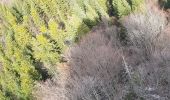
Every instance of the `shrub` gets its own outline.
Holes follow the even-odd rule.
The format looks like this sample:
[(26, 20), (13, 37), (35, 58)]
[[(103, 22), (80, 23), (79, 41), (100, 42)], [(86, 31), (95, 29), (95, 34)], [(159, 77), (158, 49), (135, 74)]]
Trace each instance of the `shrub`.
[(134, 13), (124, 19), (122, 23), (126, 29), (127, 31), (127, 35), (130, 40), (131, 43), (132, 41), (132, 44), (140, 48), (141, 48), (150, 49), (148, 50), (154, 49), (154, 46), (156, 46), (160, 36), (161, 35), (163, 30), (164, 30), (167, 23), (165, 15), (157, 8), (152, 8), (148, 6), (147, 5), (147, 9), (145, 13)]
[(170, 56), (167, 50), (169, 50), (169, 40), (167, 39), (169, 36), (167, 30), (167, 26), (166, 18), (163, 12), (154, 6), (148, 6), (145, 13), (138, 13), (132, 14), (124, 19), (122, 22), (127, 31), (127, 36), (129, 37), (130, 45), (126, 46), (124, 52), (126, 61), (130, 67), (132, 75), (132, 80), (133, 92), (139, 96), (145, 99), (151, 100), (152, 99), (169, 99), (169, 93), (166, 93), (166, 91), (169, 91), (168, 84), (169, 80), (167, 76), (169, 72), (169, 67), (168, 69), (169, 63), (166, 62), (168, 61)]
[[(116, 38), (116, 30), (113, 26), (112, 28), (105, 29), (99, 28), (99, 30), (95, 29), (95, 32), (93, 32), (87, 35), (81, 40), (80, 44), (79, 44), (71, 49), (70, 64), (71, 68), (70, 69), (70, 78), (68, 81), (68, 86), (73, 88), (69, 89), (71, 90), (68, 89), (69, 96), (68, 98), (76, 100), (79, 99), (88, 99), (86, 100), (98, 98), (99, 100), (102, 99), (113, 99), (114, 97), (114, 82), (117, 80), (113, 78), (116, 73), (116, 69), (119, 73), (119, 64), (120, 58), (119, 51), (117, 47), (118, 46), (118, 42)], [(117, 57), (117, 59), (114, 58)]]

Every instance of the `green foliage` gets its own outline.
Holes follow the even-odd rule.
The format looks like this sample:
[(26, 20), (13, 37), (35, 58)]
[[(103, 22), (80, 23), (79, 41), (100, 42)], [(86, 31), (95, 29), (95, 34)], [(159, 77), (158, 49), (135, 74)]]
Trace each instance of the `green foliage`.
[(131, 0), (131, 5), (132, 11), (140, 10), (141, 7), (144, 2), (144, 0)]
[(126, 16), (126, 15), (130, 14), (130, 13), (140, 9), (141, 4), (145, 3), (144, 2), (143, 0), (113, 0), (112, 3), (118, 17)]
[(170, 0), (159, 0), (161, 1), (163, 5), (161, 6), (163, 6), (167, 9), (170, 8)]
[(56, 43), (52, 41), (45, 36), (41, 34), (39, 35), (34, 39), (33, 38), (32, 43), (33, 49), (32, 47), (33, 51), (33, 54), (36, 59), (36, 60), (40, 60), (40, 62), (48, 63), (49, 64), (53, 64), (59, 60), (59, 53), (57, 52), (60, 52), (57, 47), (58, 47)]
[(131, 8), (129, 4), (126, 0), (113, 0), (113, 6), (119, 18), (120, 17), (127, 15), (131, 12)]
[[(40, 79), (39, 78), (40, 76), (35, 69), (34, 65), (30, 57), (28, 48), (22, 48), (22, 46), (19, 46), (17, 42), (16, 43), (16, 38), (12, 35), (14, 35), (14, 32), (10, 32), (10, 30), (6, 35), (6, 41), (5, 46), (2, 46), (1, 44), (1, 51), (0, 60), (2, 64), (1, 68), (2, 67), (0, 75), (0, 86), (1, 86), (0, 90), (4, 93), (5, 97), (12, 99), (14, 98), (18, 99), (22, 99), (25, 100), (31, 98), (31, 94), (33, 89), (34, 80)], [(7, 49), (4, 48), (9, 48)]]

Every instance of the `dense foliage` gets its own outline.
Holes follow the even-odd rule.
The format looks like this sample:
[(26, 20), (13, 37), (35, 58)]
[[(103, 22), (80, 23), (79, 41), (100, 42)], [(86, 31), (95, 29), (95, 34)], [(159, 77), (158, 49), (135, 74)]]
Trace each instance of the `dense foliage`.
[(104, 18), (109, 19), (109, 10), (112, 6), (118, 17), (120, 17), (128, 14), (132, 11), (135, 11), (141, 0), (113, 0), (111, 4), (106, 0), (13, 0), (13, 2), (8, 5), (1, 4), (0, 7), (0, 60), (1, 64), (0, 79), (0, 100), (8, 100), (27, 100), (32, 99), (32, 90), (33, 92), (35, 82), (44, 78), (42, 70), (44, 66), (50, 74), (54, 73), (55, 65), (60, 62), (61, 55), (69, 44), (73, 42), (85, 33), (86, 33), (94, 26)]

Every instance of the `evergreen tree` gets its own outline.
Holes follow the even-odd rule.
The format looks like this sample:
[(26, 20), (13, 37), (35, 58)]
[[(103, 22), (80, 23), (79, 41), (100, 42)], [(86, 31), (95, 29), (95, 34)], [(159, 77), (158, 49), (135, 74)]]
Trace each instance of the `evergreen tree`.
[(131, 0), (131, 5), (132, 11), (140, 10), (142, 6), (142, 5), (144, 2), (144, 0)]
[(116, 12), (118, 17), (121, 17), (127, 15), (131, 12), (131, 8), (129, 4), (126, 0), (113, 0), (113, 6)]

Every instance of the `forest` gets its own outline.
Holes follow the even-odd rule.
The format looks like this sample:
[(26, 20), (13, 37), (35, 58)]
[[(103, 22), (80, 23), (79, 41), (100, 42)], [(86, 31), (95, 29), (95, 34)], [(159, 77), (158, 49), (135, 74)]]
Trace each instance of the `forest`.
[(170, 100), (170, 0), (0, 0), (0, 100)]

